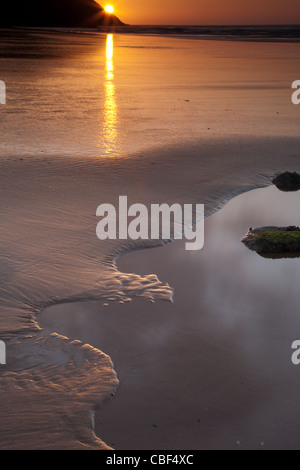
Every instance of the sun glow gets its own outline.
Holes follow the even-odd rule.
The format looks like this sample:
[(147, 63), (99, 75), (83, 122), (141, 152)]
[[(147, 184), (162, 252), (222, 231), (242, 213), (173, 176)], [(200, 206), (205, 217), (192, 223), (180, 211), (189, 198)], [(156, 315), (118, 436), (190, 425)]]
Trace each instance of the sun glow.
[(105, 92), (104, 112), (103, 131), (103, 141), (106, 154), (111, 155), (117, 152), (117, 123), (118, 119), (117, 110), (117, 104), (115, 92), (114, 75), (114, 61), (113, 63), (114, 48), (113, 35), (108, 33), (106, 41), (106, 69)]
[(112, 14), (114, 12), (114, 8), (110, 5), (109, 5), (105, 7), (105, 11), (110, 14)]

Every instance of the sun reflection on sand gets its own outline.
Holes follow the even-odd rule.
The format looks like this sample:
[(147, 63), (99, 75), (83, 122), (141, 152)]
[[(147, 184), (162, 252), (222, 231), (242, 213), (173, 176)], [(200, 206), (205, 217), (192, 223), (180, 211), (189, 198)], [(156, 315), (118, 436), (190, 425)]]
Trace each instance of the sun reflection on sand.
[(113, 56), (114, 50), (113, 35), (108, 33), (106, 41), (106, 65), (105, 88), (104, 118), (103, 121), (103, 136), (105, 153), (110, 154), (116, 152), (117, 148), (117, 106), (115, 93), (114, 74), (114, 67)]

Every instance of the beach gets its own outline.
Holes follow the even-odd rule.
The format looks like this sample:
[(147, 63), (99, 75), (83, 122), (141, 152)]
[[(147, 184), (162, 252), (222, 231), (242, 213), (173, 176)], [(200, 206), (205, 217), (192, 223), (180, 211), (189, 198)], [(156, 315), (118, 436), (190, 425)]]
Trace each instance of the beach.
[[(29, 31), (2, 38), (1, 78), (7, 85), (7, 104), (1, 110), (1, 272), (1, 339), (7, 343), (7, 365), (0, 368), (1, 420), (0, 448), (175, 449), (297, 447), (295, 398), (299, 382), (290, 358), (292, 340), (297, 340), (296, 287), (286, 296), (287, 284), (277, 278), (257, 295), (259, 285), (250, 287), (244, 263), (262, 263), (254, 269), (263, 270), (267, 263), (241, 245), (240, 239), (255, 222), (263, 225), (277, 196), (267, 197), (267, 211), (254, 215), (265, 196), (258, 196), (249, 210), (235, 212), (240, 224), (235, 232), (232, 223), (219, 222), (230, 231), (226, 239), (233, 252), (216, 240), (220, 234), (218, 216), (238, 200), (257, 188), (266, 188), (277, 173), (299, 170), (298, 108), (291, 104), (291, 83), (296, 79), (300, 50), (298, 43), (224, 42), (156, 36), (113, 35)], [(103, 203), (116, 204), (120, 195), (126, 195), (131, 204), (205, 204), (209, 235), (201, 252), (186, 254), (182, 242), (158, 242), (115, 240), (100, 241), (96, 236), (96, 208)], [(297, 198), (283, 201), (272, 223), (297, 223)], [(223, 292), (237, 281), (246, 298), (244, 308), (233, 295), (226, 305)], [(290, 269), (296, 280), (297, 258), (277, 269)], [(280, 315), (285, 309), (289, 315), (288, 327), (284, 331), (285, 317)], [(231, 256), (240, 261), (227, 269)], [(271, 355), (274, 346), (278, 352), (274, 364)], [(253, 345), (247, 336), (248, 328), (252, 329)], [(196, 303), (197, 292), (205, 303)], [(281, 373), (287, 379), (279, 384)]]

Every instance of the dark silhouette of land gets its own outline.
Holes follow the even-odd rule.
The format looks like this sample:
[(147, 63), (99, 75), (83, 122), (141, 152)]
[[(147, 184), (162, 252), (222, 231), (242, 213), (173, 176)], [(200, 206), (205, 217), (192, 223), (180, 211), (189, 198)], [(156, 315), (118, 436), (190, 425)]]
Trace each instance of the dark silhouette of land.
[(72, 27), (93, 28), (101, 26), (119, 26), (124, 24), (114, 15), (106, 13), (102, 6), (93, 0), (30, 0), (22, 2), (7, 2), (0, 18), (0, 27)]

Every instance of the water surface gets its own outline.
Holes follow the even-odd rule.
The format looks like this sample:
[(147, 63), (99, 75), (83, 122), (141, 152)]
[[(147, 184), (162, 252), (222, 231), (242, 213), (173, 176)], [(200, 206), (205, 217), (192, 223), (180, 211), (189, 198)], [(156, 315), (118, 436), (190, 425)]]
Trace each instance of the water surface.
[(300, 337), (299, 294), (300, 259), (266, 259), (247, 249), (240, 241), (250, 226), (297, 224), (299, 219), (300, 193), (283, 193), (273, 187), (242, 194), (231, 201), (216, 214), (206, 220), (206, 239), (204, 249), (198, 252), (185, 252), (184, 242), (178, 241), (161, 248), (134, 252), (120, 258), (118, 265), (121, 270), (142, 274), (156, 273), (162, 281), (169, 282), (174, 289), (174, 304), (162, 303), (150, 304), (135, 297), (129, 305), (110, 304), (109, 308), (98, 302), (51, 307), (39, 317), (40, 324), (68, 336), (86, 341), (109, 354), (113, 361), (120, 381), (116, 396), (107, 404), (98, 410), (96, 416), (96, 432), (110, 445), (118, 449), (233, 449), (241, 447), (245, 449), (294, 449), (300, 447), (297, 430), (300, 411), (298, 397), (300, 384), (299, 369), (291, 363), (292, 342)]

